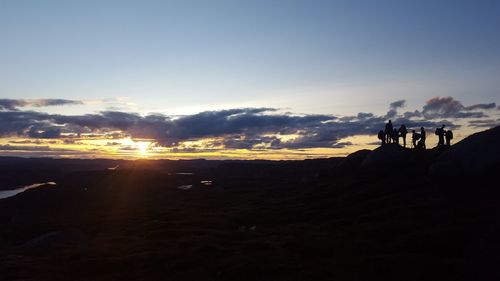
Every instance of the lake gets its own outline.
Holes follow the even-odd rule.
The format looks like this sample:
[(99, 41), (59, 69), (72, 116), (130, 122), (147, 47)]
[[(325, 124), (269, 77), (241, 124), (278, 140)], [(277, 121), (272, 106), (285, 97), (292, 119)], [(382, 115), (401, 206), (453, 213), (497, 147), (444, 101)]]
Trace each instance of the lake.
[(46, 185), (56, 185), (56, 183), (54, 182), (46, 182), (44, 183), (36, 183), (18, 188), (10, 190), (4, 190), (0, 191), (0, 199), (2, 199), (14, 196), (29, 189), (35, 188)]

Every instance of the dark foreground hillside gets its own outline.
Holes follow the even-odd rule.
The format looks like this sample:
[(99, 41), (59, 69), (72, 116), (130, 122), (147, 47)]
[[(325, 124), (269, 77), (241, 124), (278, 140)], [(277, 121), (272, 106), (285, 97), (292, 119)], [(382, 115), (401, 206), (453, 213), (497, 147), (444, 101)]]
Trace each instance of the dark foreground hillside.
[[(472, 173), (449, 174), (461, 167), (456, 166), (467, 148), (457, 143), (458, 153), (454, 147), (417, 152), (388, 145), (371, 152), (362, 152), (344, 159), (330, 159), (293, 162), (218, 162), (202, 161), (187, 163), (140, 162), (124, 163), (116, 170), (105, 170), (107, 164), (67, 170), (57, 165), (59, 173), (35, 174), (38, 180), (56, 180), (58, 185), (40, 187), (0, 201), (0, 280), (500, 280), (500, 270), (497, 265), (500, 258), (500, 191), (498, 183), (498, 160), (488, 162)], [(7, 166), (21, 174), (25, 165)], [(201, 184), (205, 180), (212, 180), (212, 185)], [(175, 174), (178, 172), (194, 172), (194, 174)], [(491, 154), (497, 151), (486, 145)], [(492, 135), (498, 137), (498, 128)]]

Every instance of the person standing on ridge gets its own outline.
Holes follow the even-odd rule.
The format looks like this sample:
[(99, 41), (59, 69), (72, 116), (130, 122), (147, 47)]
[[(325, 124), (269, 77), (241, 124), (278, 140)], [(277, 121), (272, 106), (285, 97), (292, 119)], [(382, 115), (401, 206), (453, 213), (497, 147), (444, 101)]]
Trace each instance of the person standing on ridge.
[(447, 130), (449, 131), (446, 131), (445, 135), (446, 141), (446, 145), (449, 146), (451, 145), (451, 139), (453, 139), (453, 132), (451, 130)]
[(392, 136), (393, 142), (399, 145), (399, 130), (395, 128), (393, 130)]
[(425, 145), (426, 137), (426, 133), (424, 127), (421, 127), (420, 140), (418, 144), (418, 147), (424, 149), (426, 149), (426, 143)]
[(443, 146), (445, 142), (444, 141), (446, 131), (444, 130), (445, 126), (444, 123), (441, 128), (437, 128), (435, 132), (435, 133), (438, 137), (438, 142), (437, 146)]
[(417, 148), (417, 142), (420, 138), (420, 134), (416, 133), (415, 130), (412, 130), (412, 138), (413, 148)]
[(386, 139), (385, 132), (382, 130), (380, 130), (378, 134), (378, 140), (379, 138), (382, 142), (381, 144), (382, 146), (385, 145)]
[(402, 138), (403, 142), (403, 146), (406, 147), (406, 136), (408, 132), (406, 127), (403, 123), (399, 129), (399, 133)]
[(385, 129), (386, 141), (387, 143), (391, 143), (393, 132), (393, 127), (392, 122), (390, 119), (386, 125), (385, 124)]

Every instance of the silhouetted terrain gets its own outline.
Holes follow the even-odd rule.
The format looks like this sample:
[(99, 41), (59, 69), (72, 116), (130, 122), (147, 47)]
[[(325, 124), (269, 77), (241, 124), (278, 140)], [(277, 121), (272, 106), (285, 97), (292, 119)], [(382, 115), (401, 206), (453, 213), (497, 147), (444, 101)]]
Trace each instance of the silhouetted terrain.
[[(0, 201), (0, 280), (500, 280), (500, 270), (496, 267), (500, 257), (500, 192), (497, 173), (500, 169), (500, 126), (491, 130), (474, 135), (451, 147), (416, 151), (389, 144), (371, 151), (359, 151), (347, 157), (300, 161), (163, 161), (69, 160), (0, 158), (0, 177), (3, 189), (37, 182), (55, 181), (58, 185), (38, 187)], [(120, 165), (115, 171), (106, 169)]]

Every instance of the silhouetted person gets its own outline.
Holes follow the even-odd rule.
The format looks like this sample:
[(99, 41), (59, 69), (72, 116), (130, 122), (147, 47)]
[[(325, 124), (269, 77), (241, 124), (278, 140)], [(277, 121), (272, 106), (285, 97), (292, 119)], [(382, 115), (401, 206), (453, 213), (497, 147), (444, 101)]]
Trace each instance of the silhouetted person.
[(393, 126), (391, 121), (390, 119), (386, 125), (385, 124), (385, 129), (386, 141), (387, 143), (391, 143), (391, 137), (393, 133)]
[(417, 148), (417, 142), (420, 138), (420, 134), (416, 133), (415, 130), (412, 130), (412, 138), (413, 148)]
[(435, 132), (435, 133), (438, 137), (438, 142), (437, 146), (443, 146), (444, 144), (444, 140), (446, 131), (444, 130), (445, 126), (444, 123), (441, 128), (437, 128)]
[(451, 145), (451, 139), (453, 139), (453, 132), (451, 130), (447, 130), (449, 131), (446, 131), (445, 135), (446, 141), (446, 145), (449, 146)]
[(399, 144), (399, 133), (398, 129), (395, 128), (393, 129), (392, 138), (394, 142), (395, 143)]
[(378, 139), (382, 141), (381, 145), (385, 145), (386, 141), (386, 136), (384, 131), (382, 130), (380, 130), (378, 134)]
[(406, 127), (403, 123), (399, 129), (399, 133), (402, 138), (404, 147), (406, 147), (406, 136), (408, 132)]
[(425, 145), (426, 137), (426, 133), (424, 127), (421, 127), (420, 140), (418, 143), (417, 147), (422, 149), (426, 149), (426, 143)]

